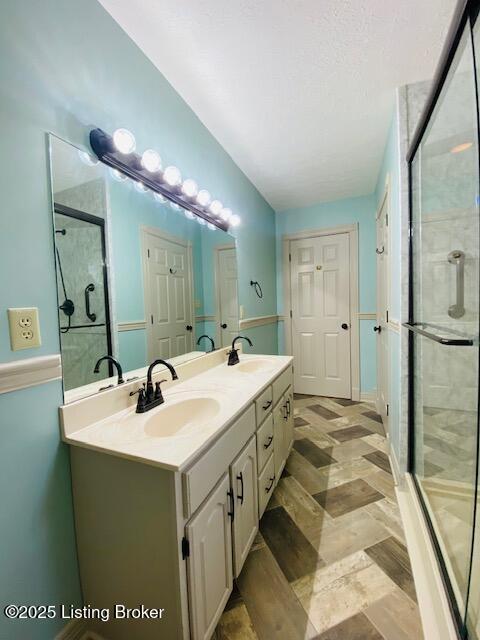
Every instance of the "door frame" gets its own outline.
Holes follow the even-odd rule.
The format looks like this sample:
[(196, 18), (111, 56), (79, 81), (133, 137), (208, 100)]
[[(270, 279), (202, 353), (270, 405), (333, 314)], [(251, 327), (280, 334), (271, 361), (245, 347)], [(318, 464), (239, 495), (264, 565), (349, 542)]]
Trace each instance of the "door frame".
[[(220, 315), (220, 282), (219, 273), (220, 269), (219, 264), (219, 255), (221, 251), (232, 249), (236, 250), (236, 242), (221, 244), (214, 247), (214, 265), (215, 299), (215, 344), (221, 349)], [(237, 303), (239, 315), (239, 322), (240, 320), (240, 315), (238, 293), (237, 294)], [(238, 261), (237, 263), (237, 282), (238, 280)]]
[[(388, 249), (386, 258), (385, 271), (385, 295), (386, 321), (385, 328), (387, 341), (388, 341), (391, 328), (390, 321), (390, 305), (391, 297), (390, 274), (391, 237), (389, 224), (390, 220), (390, 178), (387, 174), (385, 181), (384, 191), (376, 212), (376, 227), (383, 207), (386, 206), (386, 222), (387, 244)], [(388, 440), (389, 427), (388, 429), (390, 398), (390, 354), (389, 343), (387, 342), (386, 352), (386, 358), (384, 375), (385, 379), (385, 395), (387, 407), (386, 415), (387, 425), (386, 424), (387, 442)], [(377, 412), (383, 416), (383, 414), (380, 410), (379, 399), (379, 388), (378, 349), (377, 356), (376, 371), (377, 375), (376, 396), (376, 406)], [(376, 321), (378, 325), (378, 317), (380, 306), (377, 297), (377, 309)], [(378, 297), (378, 258), (376, 267), (377, 287), (377, 295)]]
[(192, 242), (164, 231), (156, 227), (152, 227), (147, 225), (140, 225), (141, 254), (143, 287), (146, 336), (147, 358), (151, 361), (152, 357), (151, 342), (151, 324), (148, 318), (148, 310), (151, 309), (151, 302), (148, 287), (146, 286), (148, 275), (148, 264), (146, 258), (146, 238), (147, 234), (154, 235), (161, 239), (181, 246), (187, 248), (187, 269), (191, 295), (189, 300), (190, 306), (190, 316), (192, 327), (192, 341), (191, 348), (193, 351), (196, 340), (196, 334), (194, 312), (194, 287)]
[(313, 229), (291, 234), (282, 235), (282, 260), (284, 305), (285, 349), (287, 355), (293, 355), (292, 323), (290, 315), (291, 303), (291, 283), (290, 262), (289, 258), (291, 241), (302, 239), (341, 234), (349, 234), (350, 264), (350, 352), (350, 362), (351, 400), (360, 401), (360, 356), (359, 333), (359, 314), (358, 310), (359, 302), (358, 271), (358, 223), (352, 224), (333, 227)]

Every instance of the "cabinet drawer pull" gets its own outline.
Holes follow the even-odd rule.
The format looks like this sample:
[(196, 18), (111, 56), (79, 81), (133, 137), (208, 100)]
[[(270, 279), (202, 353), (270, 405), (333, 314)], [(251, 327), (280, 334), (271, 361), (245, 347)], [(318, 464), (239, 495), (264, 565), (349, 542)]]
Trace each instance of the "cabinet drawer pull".
[(228, 515), (231, 519), (233, 523), (235, 516), (235, 507), (233, 490), (229, 490), (228, 492), (227, 490), (227, 496), (229, 497), (230, 501), (230, 509), (231, 509), (228, 513)]
[(268, 400), (264, 405), (262, 405), (263, 410), (268, 410), (268, 409), (272, 404), (272, 400)]
[(275, 479), (275, 475), (272, 475), (274, 476), (270, 478), (270, 484), (267, 488), (266, 486), (265, 489), (266, 493), (269, 493), (273, 486)]
[(241, 506), (243, 504), (244, 498), (244, 487), (243, 474), (241, 471), (238, 476), (237, 474), (237, 480), (240, 480), (241, 486), (241, 495), (238, 495), (237, 497), (240, 502)]
[(267, 449), (270, 447), (273, 440), (273, 436), (269, 436), (268, 440), (264, 443), (264, 448)]

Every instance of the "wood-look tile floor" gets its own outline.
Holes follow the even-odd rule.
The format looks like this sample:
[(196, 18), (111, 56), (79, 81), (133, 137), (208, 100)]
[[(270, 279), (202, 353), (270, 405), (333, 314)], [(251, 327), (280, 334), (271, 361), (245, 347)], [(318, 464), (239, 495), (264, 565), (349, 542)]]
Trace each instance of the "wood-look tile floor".
[(260, 524), (260, 531), (247, 559), (214, 635), (214, 640), (422, 640), (423, 636), (412, 575), (387, 454), (386, 440), (381, 419), (370, 404), (322, 397), (295, 396), (295, 442), (283, 473)]

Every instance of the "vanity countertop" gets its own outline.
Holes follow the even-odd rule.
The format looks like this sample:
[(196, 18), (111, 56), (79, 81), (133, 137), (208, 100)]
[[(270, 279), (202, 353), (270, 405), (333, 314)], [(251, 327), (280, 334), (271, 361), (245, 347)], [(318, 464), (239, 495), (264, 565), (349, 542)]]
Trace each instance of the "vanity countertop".
[(230, 367), (224, 362), (182, 382), (181, 380), (164, 390), (165, 403), (143, 414), (137, 414), (134, 406), (63, 436), (63, 440), (70, 444), (137, 461), (175, 471), (184, 471), (231, 423), (294, 359), (290, 356), (270, 356), (241, 354), (240, 364)]

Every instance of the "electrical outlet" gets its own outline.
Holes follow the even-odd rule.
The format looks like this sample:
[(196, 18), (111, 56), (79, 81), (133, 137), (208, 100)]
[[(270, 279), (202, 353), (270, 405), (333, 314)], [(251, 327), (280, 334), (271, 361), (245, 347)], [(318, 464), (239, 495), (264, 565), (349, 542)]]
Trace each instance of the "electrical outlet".
[(39, 321), (38, 308), (8, 308), (8, 314), (11, 350), (14, 351), (33, 348), (41, 346), (41, 341)]

